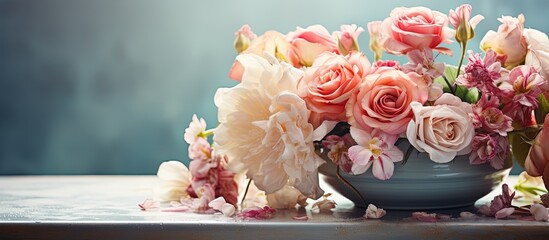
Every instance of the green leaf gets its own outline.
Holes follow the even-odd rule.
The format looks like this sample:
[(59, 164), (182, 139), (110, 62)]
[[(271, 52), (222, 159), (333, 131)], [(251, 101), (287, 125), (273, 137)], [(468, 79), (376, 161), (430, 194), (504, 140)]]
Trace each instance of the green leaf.
[[(456, 78), (457, 72), (457, 66), (447, 65), (446, 64), (443, 76), (438, 77), (433, 80), (433, 82), (441, 84), (443, 87), (443, 92), (448, 93), (452, 93), (453, 84), (454, 84)], [(445, 80), (444, 76), (445, 77), (447, 78)]]
[(466, 102), (474, 104), (475, 103), (479, 100), (480, 96), (480, 93), (478, 89), (476, 88), (471, 88), (466, 94), (464, 99)]
[(512, 153), (515, 159), (520, 166), (524, 168), (525, 162), (525, 160), (529, 152), (531, 145), (529, 144), (519, 135), (514, 134), (510, 136), (511, 140), (511, 145)]
[(538, 124), (542, 124), (544, 121), (545, 117), (549, 112), (549, 103), (545, 96), (542, 94), (540, 94), (539, 98), (538, 96), (539, 103), (539, 107), (533, 112), (535, 112), (535, 116), (537, 123)]
[(531, 146), (531, 141), (535, 139), (540, 130), (536, 128), (523, 128), (520, 132), (510, 133), (509, 138), (511, 145), (512, 154), (519, 165), (524, 168), (525, 160), (529, 153)]
[(457, 75), (457, 71), (458, 71), (456, 66), (450, 65), (446, 64), (448, 65), (445, 65), (445, 69), (444, 74), (450, 83), (450, 84), (454, 84)]

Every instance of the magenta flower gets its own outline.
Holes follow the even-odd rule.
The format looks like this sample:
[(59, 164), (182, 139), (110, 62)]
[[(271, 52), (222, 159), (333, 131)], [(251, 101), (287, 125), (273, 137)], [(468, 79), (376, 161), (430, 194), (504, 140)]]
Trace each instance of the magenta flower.
[(486, 92), (477, 103), (473, 107), (473, 124), (476, 129), (482, 129), (490, 133), (497, 133), (503, 136), (507, 136), (507, 132), (511, 131), (513, 130), (512, 123), (512, 119), (504, 114), (499, 108), (499, 99), (496, 97)]
[(531, 124), (532, 111), (538, 108), (539, 102), (537, 98), (542, 93), (540, 86), (544, 84), (543, 78), (537, 73), (533, 67), (521, 65), (511, 70), (508, 80), (503, 82), (500, 87), (503, 90), (504, 104), (503, 112), (519, 123), (523, 126), (527, 126)]
[(373, 165), (372, 172), (377, 179), (383, 180), (387, 180), (393, 175), (394, 167), (394, 163), (403, 160), (403, 153), (394, 145), (399, 136), (395, 135), (391, 135), (376, 129), (369, 133), (358, 128), (351, 127), (351, 135), (358, 145), (353, 146), (348, 150), (348, 154), (353, 164), (351, 171), (355, 174), (362, 174)]
[(502, 136), (498, 134), (489, 134), (477, 133), (472, 142), (472, 150), (469, 158), (471, 164), (484, 164), (488, 162), (496, 169), (500, 169), (504, 167), (503, 166), (510, 152), (509, 147), (509, 143), (507, 137)]
[(504, 218), (511, 215), (515, 211), (512, 205), (512, 201), (514, 197), (515, 193), (510, 191), (507, 184), (503, 184), (502, 189), (502, 194), (494, 197), (490, 204), (482, 205), (478, 210), (483, 214), (489, 216), (494, 216), (497, 218)]
[(480, 91), (485, 92), (490, 92), (497, 95), (500, 91), (496, 84), (501, 77), (501, 71), (505, 71), (501, 67), (501, 63), (497, 59), (497, 55), (492, 49), (487, 50), (483, 59), (481, 59), (480, 54), (475, 54), (471, 51), (469, 51), (469, 63), (465, 67), (465, 72), (456, 79), (456, 83), (465, 87), (470, 88), (477, 87)]
[(340, 169), (347, 173), (351, 173), (352, 162), (348, 155), (348, 150), (351, 146), (356, 145), (350, 134), (347, 134), (342, 137), (335, 135), (330, 135), (326, 137), (322, 142), (324, 148), (329, 150), (327, 156), (332, 162), (340, 167)]

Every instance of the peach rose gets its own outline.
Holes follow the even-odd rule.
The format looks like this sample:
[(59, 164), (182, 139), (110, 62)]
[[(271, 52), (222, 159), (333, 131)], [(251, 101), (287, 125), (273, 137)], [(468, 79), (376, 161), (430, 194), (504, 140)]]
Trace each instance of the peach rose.
[(446, 48), (438, 47), (441, 42), (451, 43), (451, 39), (454, 35), (455, 31), (448, 27), (448, 20), (445, 14), (423, 7), (415, 7), (411, 8), (399, 7), (393, 10), (388, 18), (384, 20), (381, 27), (382, 39), (382, 45), (386, 51), (392, 54), (402, 55), (412, 50), (417, 49), (421, 50), (425, 48), (433, 49), (445, 54), (451, 55), (451, 50)]
[(345, 106), (352, 92), (370, 70), (370, 64), (367, 58), (362, 53), (352, 52), (345, 57), (334, 53), (327, 52), (316, 58), (311, 68), (306, 69), (304, 76), (299, 80), (298, 87), (298, 93), (305, 101), (309, 110), (311, 110), (311, 114), (309, 120), (316, 129), (324, 120), (346, 121)]
[(488, 31), (481, 41), (480, 46), (483, 51), (491, 49), (497, 53), (499, 57), (504, 57), (505, 61), (503, 66), (509, 69), (511, 69), (521, 64), (525, 61), (527, 50), (527, 45), (523, 36), (524, 22), (524, 16), (521, 14), (516, 18), (509, 16), (503, 16), (497, 19), (502, 23), (499, 27), (497, 32), (491, 31), (493, 30)]
[(389, 134), (399, 134), (404, 132), (408, 123), (413, 116), (410, 105), (413, 101), (423, 103), (428, 99), (429, 90), (421, 76), (416, 73), (405, 73), (390, 67), (380, 67), (373, 73), (367, 75), (359, 87), (354, 92), (346, 105), (346, 111), (349, 123), (353, 126), (369, 132), (375, 129), (380, 129)]
[[(274, 31), (267, 31), (262, 35), (252, 40), (249, 45), (241, 54), (247, 54), (252, 53), (260, 56), (265, 57), (265, 52), (276, 57), (280, 61), (288, 62), (294, 64), (294, 63), (290, 57), (294, 50), (291, 44), (286, 40), (284, 35), (278, 32)], [(229, 73), (229, 77), (234, 80), (240, 81), (242, 79), (242, 75), (244, 71), (243, 64), (237, 60), (234, 61)]]
[[(337, 42), (327, 30), (327, 29), (320, 25), (313, 25), (306, 28), (302, 28), (298, 27), (297, 30), (288, 34), (287, 37), (289, 41), (295, 49), (294, 56), (290, 56), (294, 59), (297, 59), (298, 63), (303, 66), (311, 66), (315, 58), (322, 53), (326, 51), (334, 52), (338, 53), (338, 49)], [(297, 67), (301, 67), (295, 64), (293, 65)]]
[(533, 144), (525, 161), (525, 169), (529, 175), (536, 177), (543, 176), (544, 182), (546, 187), (549, 187), (549, 149), (547, 146), (547, 142), (549, 142), (549, 114), (545, 116), (543, 128), (539, 133), (536, 138)]
[(471, 150), (470, 146), (475, 133), (474, 127), (469, 116), (472, 114), (472, 108), (470, 104), (462, 102), (459, 98), (451, 94), (445, 93), (440, 98), (435, 101), (434, 106), (424, 106), (420, 103), (415, 102), (411, 104), (412, 109), (415, 117), (408, 124), (406, 135), (409, 141), (418, 151), (429, 153), (430, 159), (435, 162), (444, 163), (451, 161), (457, 155), (468, 154)]

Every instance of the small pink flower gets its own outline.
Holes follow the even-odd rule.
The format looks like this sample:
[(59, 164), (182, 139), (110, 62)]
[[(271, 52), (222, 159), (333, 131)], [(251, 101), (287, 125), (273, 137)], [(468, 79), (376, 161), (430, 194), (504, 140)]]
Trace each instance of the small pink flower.
[(367, 219), (379, 219), (385, 215), (386, 215), (386, 211), (385, 210), (381, 208), (377, 208), (375, 205), (371, 204), (369, 204), (367, 209), (363, 217)]
[(443, 62), (435, 63), (433, 55), (433, 51), (430, 49), (425, 49), (419, 50), (415, 49), (407, 53), (408, 58), (410, 62), (404, 65), (402, 69), (405, 73), (414, 72), (420, 75), (423, 79), (425, 83), (429, 88), (429, 96), (428, 100), (433, 101), (442, 95), (443, 91), (442, 86), (437, 83), (433, 84), (433, 80), (443, 74), (445, 66)]
[(538, 108), (539, 102), (537, 98), (542, 93), (540, 86), (544, 84), (543, 78), (537, 73), (533, 67), (521, 65), (521, 66), (516, 67), (509, 73), (509, 79), (501, 84), (500, 87), (503, 92), (504, 102), (504, 107), (502, 111), (523, 126), (528, 126), (532, 124), (531, 118), (533, 110)]
[(190, 145), (194, 143), (199, 136), (206, 130), (206, 123), (204, 119), (202, 118), (198, 119), (196, 115), (197, 114), (193, 114), (191, 123), (190, 123), (188, 128), (185, 129), (184, 140)]
[(358, 145), (352, 146), (348, 151), (349, 157), (353, 163), (351, 170), (353, 174), (362, 174), (373, 165), (372, 172), (377, 179), (384, 180), (391, 178), (394, 168), (394, 163), (403, 160), (403, 153), (394, 145), (397, 139), (397, 135), (391, 135), (383, 132), (378, 129), (373, 130), (371, 134), (358, 128), (351, 127), (351, 135)]
[(507, 137), (502, 136), (498, 134), (489, 134), (477, 133), (472, 142), (472, 150), (469, 158), (471, 164), (484, 164), (488, 162), (496, 169), (500, 169), (503, 168), (505, 161), (510, 154), (509, 143)]
[(333, 33), (334, 37), (338, 40), (338, 47), (341, 54), (346, 55), (352, 51), (359, 51), (358, 40), (357, 42), (358, 36), (365, 30), (361, 27), (358, 27), (354, 24), (351, 25), (342, 25), (340, 28), (341, 31), (336, 31)]
[(382, 37), (382, 44), (386, 51), (392, 54), (403, 55), (415, 49), (422, 49), (427, 48), (435, 50), (445, 54), (451, 55), (451, 50), (446, 48), (439, 47), (439, 44), (443, 42), (450, 43), (455, 31), (448, 27), (448, 20), (446, 15), (428, 8), (422, 7), (404, 8), (406, 7), (399, 7), (392, 10), (390, 16), (384, 20), (381, 27)]
[(201, 137), (197, 137), (194, 142), (190, 144), (188, 150), (189, 158), (195, 160), (206, 160), (211, 158), (211, 153), (213, 149), (211, 148), (210, 144), (205, 138)]
[(332, 135), (326, 136), (322, 142), (324, 149), (329, 149), (327, 156), (331, 159), (333, 163), (339, 166), (344, 172), (349, 173), (351, 172), (352, 162), (349, 157), (347, 152), (350, 147), (356, 144), (352, 138), (350, 134), (347, 134), (342, 137), (336, 135)]
[(501, 73), (503, 70), (499, 61), (497, 61), (497, 54), (492, 50), (490, 49), (486, 51), (484, 58), (480, 58), (480, 54), (475, 54), (471, 51), (469, 51), (469, 63), (465, 66), (464, 73), (459, 76), (456, 80), (456, 84), (462, 85), (468, 88), (476, 87), (482, 92), (490, 92), (493, 94), (497, 94), (501, 91), (496, 85), (502, 76)]
[(300, 65), (310, 67), (313, 63), (314, 59), (322, 53), (327, 51), (330, 52), (339, 53), (336, 41), (323, 26), (319, 25), (313, 25), (306, 28), (302, 28), (298, 27), (297, 30), (288, 34), (287, 37), (289, 41), (292, 45), (295, 51), (296, 57), (298, 60)]
[(503, 113), (499, 108), (499, 99), (493, 95), (489, 93), (485, 93), (477, 103), (473, 105), (473, 124), (477, 130), (481, 128), (489, 133), (497, 133), (502, 136), (507, 136), (507, 132), (511, 131), (513, 130), (512, 123), (512, 119), (508, 116)]

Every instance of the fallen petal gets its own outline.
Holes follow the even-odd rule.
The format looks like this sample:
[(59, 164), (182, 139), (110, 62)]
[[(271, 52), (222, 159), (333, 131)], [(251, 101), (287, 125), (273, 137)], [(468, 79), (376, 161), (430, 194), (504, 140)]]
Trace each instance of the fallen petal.
[(309, 219), (308, 216), (304, 215), (305, 216), (295, 216), (291, 218), (294, 220), (298, 220), (305, 221)]
[(226, 202), (224, 198), (223, 197), (219, 197), (215, 199), (208, 203), (208, 206), (214, 209), (215, 210), (221, 211), (222, 208)]
[(230, 217), (234, 215), (236, 210), (234, 206), (233, 205), (228, 203), (224, 203), (220, 210), (225, 216)]
[(460, 212), (460, 217), (464, 219), (468, 219), (475, 218), (476, 216), (476, 214), (470, 212), (464, 211), (466, 212)]
[(145, 199), (143, 203), (139, 204), (138, 205), (142, 211), (144, 211), (157, 208), (159, 207), (159, 203), (158, 202), (151, 199)]
[(534, 204), (530, 207), (530, 211), (534, 217), (536, 221), (548, 221), (549, 217), (549, 213), (548, 209), (544, 206), (540, 204)]
[(495, 213), (495, 218), (497, 219), (501, 219), (506, 218), (513, 214), (513, 213), (515, 209), (512, 207), (507, 207), (509, 208), (504, 208)]
[(378, 219), (382, 217), (386, 214), (386, 211), (384, 209), (378, 208), (374, 205), (373, 204), (369, 204), (367, 209), (363, 217), (367, 219)]

